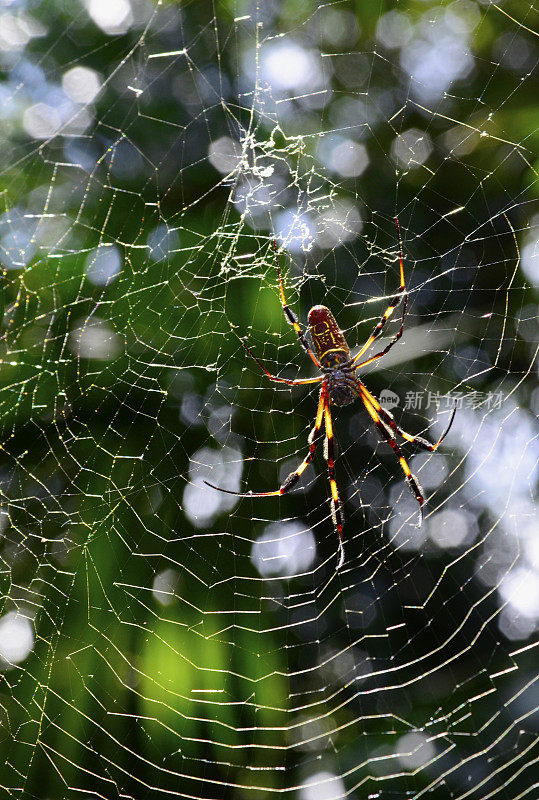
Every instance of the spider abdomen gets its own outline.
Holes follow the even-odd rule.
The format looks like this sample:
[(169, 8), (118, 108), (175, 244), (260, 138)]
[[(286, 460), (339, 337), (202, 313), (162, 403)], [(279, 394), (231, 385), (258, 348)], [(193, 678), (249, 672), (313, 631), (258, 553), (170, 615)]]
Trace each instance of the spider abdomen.
[(345, 338), (330, 310), (326, 306), (318, 305), (311, 308), (308, 315), (309, 331), (317, 357), (323, 367), (336, 367), (350, 360), (350, 351)]

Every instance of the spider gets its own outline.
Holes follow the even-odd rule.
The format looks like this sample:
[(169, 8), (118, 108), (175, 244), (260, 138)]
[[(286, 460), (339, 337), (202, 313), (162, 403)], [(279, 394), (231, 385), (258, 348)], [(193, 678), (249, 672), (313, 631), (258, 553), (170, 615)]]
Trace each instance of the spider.
[[(325, 427), (325, 444), (324, 453), (327, 464), (331, 494), (330, 505), (333, 524), (338, 538), (339, 554), (337, 569), (341, 568), (344, 562), (343, 524), (344, 518), (335, 473), (335, 455), (331, 406), (345, 406), (360, 398), (383, 439), (391, 446), (398, 460), (410, 489), (419, 505), (419, 527), (422, 521), (425, 499), (419, 482), (410, 469), (397, 440), (397, 435), (407, 442), (413, 443), (427, 451), (434, 452), (449, 432), (456, 412), (456, 402), (447, 427), (435, 445), (420, 436), (409, 434), (399, 426), (390, 412), (385, 409), (357, 376), (358, 370), (383, 357), (403, 335), (408, 296), (405, 285), (402, 241), (399, 223), (395, 217), (399, 248), (400, 286), (384, 313), (357, 354), (352, 356), (348, 344), (331, 311), (324, 305), (315, 305), (308, 313), (309, 334), (313, 347), (311, 348), (295, 314), (287, 304), (279, 266), (277, 262), (280, 299), (285, 317), (297, 334), (300, 344), (322, 374), (318, 377), (291, 380), (272, 375), (242, 341), (243, 346), (271, 381), (292, 386), (321, 383), (316, 419), (308, 437), (309, 451), (297, 469), (289, 475), (277, 490), (257, 493), (251, 491), (239, 492), (223, 489), (205, 481), (213, 489), (240, 497), (258, 498), (284, 495), (294, 487), (313, 458), (322, 427)], [(362, 357), (381, 333), (390, 317), (402, 299), (403, 307), (400, 329), (383, 349), (362, 361)], [(277, 258), (277, 246), (274, 240), (273, 246)]]

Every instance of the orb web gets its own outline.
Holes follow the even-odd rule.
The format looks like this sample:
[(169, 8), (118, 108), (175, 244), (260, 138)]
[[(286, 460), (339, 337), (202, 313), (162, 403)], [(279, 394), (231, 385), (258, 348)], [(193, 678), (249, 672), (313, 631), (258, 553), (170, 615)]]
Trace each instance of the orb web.
[[(533, 494), (537, 478), (536, 295), (538, 230), (535, 105), (537, 44), (532, 5), (465, 1), (372, 8), (368, 3), (186, 4), (88, 0), (76, 7), (13, 1), (0, 9), (3, 119), (7, 136), (1, 159), (0, 261), (2, 266), (0, 548), (3, 605), (0, 620), (2, 788), (11, 797), (331, 798), (532, 798), (537, 739), (536, 640), (539, 582)], [(397, 216), (402, 232), (408, 307), (402, 339), (359, 376), (405, 431), (437, 442), (456, 403), (455, 423), (435, 454), (401, 445), (427, 499), (423, 525), (395, 454), (376, 432), (361, 402), (332, 410), (338, 485), (343, 508), (345, 559), (339, 570), (323, 441), (297, 486), (281, 498), (242, 498), (210, 488), (205, 479), (229, 492), (271, 492), (306, 458), (319, 388), (272, 383), (244, 346), (272, 373), (289, 380), (317, 375), (281, 308), (278, 278), (303, 330), (313, 304), (329, 306), (356, 354), (399, 288)], [(400, 305), (367, 356), (385, 347), (400, 329)]]

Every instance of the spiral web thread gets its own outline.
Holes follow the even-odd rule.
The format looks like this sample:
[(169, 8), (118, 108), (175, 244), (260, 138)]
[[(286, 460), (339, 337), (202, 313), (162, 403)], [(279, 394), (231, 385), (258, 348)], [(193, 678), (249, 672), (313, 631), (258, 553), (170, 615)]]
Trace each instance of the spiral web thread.
[[(533, 103), (538, 46), (533, 5), (462, 2), (400, 6), (384, 12), (346, 3), (294, 5), (125, 3), (85, 3), (60, 31), (45, 5), (4, 4), (4, 115), (9, 140), (2, 156), (3, 211), (0, 220), (3, 310), (1, 380), (1, 564), (3, 608), (0, 619), (2, 787), (9, 797), (362, 798), (515, 798), (536, 796), (537, 695), (534, 638), (539, 617), (539, 573), (533, 501), (538, 449), (533, 417), (537, 257), (539, 218), (533, 148)], [(271, 383), (241, 342), (273, 373), (291, 379), (317, 374), (282, 313), (272, 241), (276, 240), (287, 301), (304, 326), (312, 304), (329, 306), (356, 353), (398, 289), (397, 215), (402, 229), (409, 307), (402, 340), (360, 376), (406, 431), (437, 441), (457, 401), (455, 423), (436, 454), (402, 448), (427, 497), (423, 526), (392, 449), (382, 443), (360, 403), (332, 411), (337, 450), (336, 472), (344, 513), (345, 560), (339, 571), (323, 445), (287, 497), (250, 500), (212, 490), (204, 480), (236, 492), (274, 490), (304, 459), (316, 411), (317, 389)], [(400, 326), (400, 306), (374, 348), (384, 347)]]

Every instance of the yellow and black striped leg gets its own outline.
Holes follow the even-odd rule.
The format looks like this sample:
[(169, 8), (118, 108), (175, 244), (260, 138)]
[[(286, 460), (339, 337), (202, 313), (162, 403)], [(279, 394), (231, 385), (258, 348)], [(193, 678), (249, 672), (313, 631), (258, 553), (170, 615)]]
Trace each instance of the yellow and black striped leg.
[[(381, 318), (374, 328), (370, 336), (360, 350), (354, 357), (351, 364), (357, 368), (364, 366), (381, 357), (386, 354), (397, 341), (402, 337), (407, 306), (408, 297), (406, 290), (404, 276), (404, 267), (401, 236), (399, 224), (397, 219), (395, 219), (398, 234), (399, 248), (400, 283), (398, 291)], [(403, 307), (403, 311), (400, 329), (388, 345), (384, 349), (361, 364), (356, 364), (362, 356), (369, 348), (374, 341), (381, 333), (391, 315), (402, 298), (404, 298)]]
[(259, 359), (252, 352), (242, 340), (242, 345), (248, 353), (256, 362), (262, 370), (268, 377), (271, 381), (281, 383), (288, 385), (303, 385), (319, 383), (324, 380), (324, 375), (313, 378), (305, 379), (297, 379), (295, 380), (282, 378), (274, 375), (267, 370)]
[(337, 485), (335, 477), (335, 466), (334, 443), (331, 413), (328, 400), (326, 400), (324, 413), (325, 417), (326, 445), (326, 455), (331, 493), (331, 513), (334, 527), (338, 537), (339, 554), (339, 558), (336, 569), (340, 569), (344, 563), (345, 555), (343, 537), (343, 529), (344, 519)]
[(279, 282), (280, 296), (281, 304), (286, 318), (289, 323), (294, 329), (303, 348), (318, 368), (322, 366), (312, 351), (307, 342), (299, 324), (296, 314), (291, 310), (286, 301), (277, 254), (277, 245), (274, 239), (273, 244), (277, 266)]
[(268, 492), (257, 493), (249, 491), (241, 493), (221, 488), (205, 480), (204, 483), (212, 488), (224, 493), (231, 494), (240, 497), (256, 498), (280, 496), (292, 489), (297, 483), (305, 470), (312, 460), (315, 452), (318, 436), (320, 432), (324, 416), (324, 410), (326, 402), (326, 386), (321, 387), (319, 403), (315, 423), (308, 437), (309, 451), (301, 464), (294, 472), (290, 473), (280, 487), (276, 490)]
[(389, 428), (402, 437), (405, 441), (416, 444), (427, 451), (435, 452), (448, 433), (452, 425), (455, 415), (457, 407), (457, 401), (455, 401), (449, 422), (443, 433), (434, 445), (432, 443), (420, 436), (416, 435), (412, 435), (403, 430), (395, 421), (393, 415), (382, 407), (374, 395), (373, 396), (362, 383), (360, 392), (364, 393), (381, 418), (382, 422), (386, 424)]
[[(384, 349), (362, 362), (358, 364), (355, 363), (358, 358), (366, 351), (363, 348), (357, 355), (352, 362), (356, 369), (363, 367), (377, 360), (388, 353), (391, 348), (399, 341), (403, 334), (405, 317), (407, 308), (408, 294), (404, 294), (403, 310), (400, 329), (389, 342)], [(367, 348), (371, 344), (375, 337), (376, 336), (371, 336)], [(383, 323), (379, 329), (378, 334), (383, 327)]]
[(376, 409), (370, 401), (366, 393), (362, 392), (361, 397), (366, 408), (373, 421), (387, 443), (390, 444), (398, 459), (401, 467), (405, 475), (409, 488), (419, 504), (420, 519), (418, 527), (420, 527), (423, 519), (423, 511), (422, 507), (425, 501), (420, 485), (417, 479), (411, 472), (398, 443), (384, 425)]
[(287, 378), (280, 378), (276, 375), (272, 375), (266, 368), (264, 365), (247, 346), (244, 341), (241, 342), (251, 357), (258, 365), (263, 372), (265, 372), (269, 379), (275, 383), (284, 383), (288, 386), (305, 386), (309, 383), (321, 383), (324, 379), (324, 375), (319, 375), (318, 378), (299, 378), (294, 381)]

